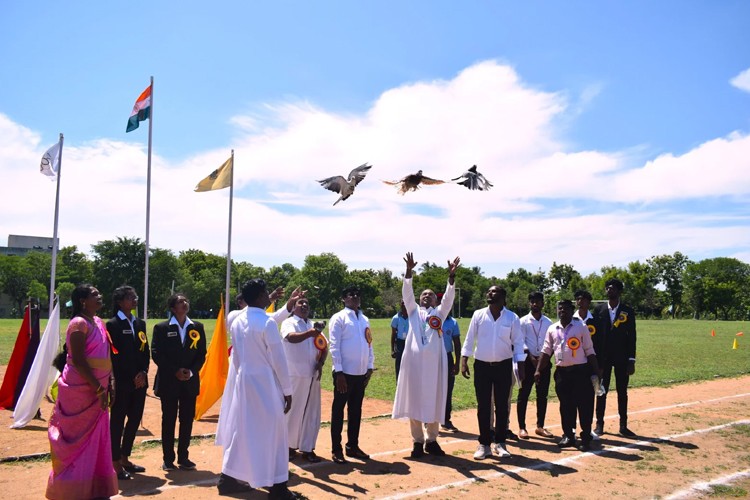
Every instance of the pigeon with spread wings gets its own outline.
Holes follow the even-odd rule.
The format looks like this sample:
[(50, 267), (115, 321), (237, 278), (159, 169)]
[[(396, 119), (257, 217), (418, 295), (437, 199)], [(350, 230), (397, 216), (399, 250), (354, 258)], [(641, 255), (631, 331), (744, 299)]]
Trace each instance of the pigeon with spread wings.
[(464, 186), (471, 190), (488, 190), (493, 186), (482, 174), (477, 171), (477, 166), (473, 165), (469, 170), (465, 172), (460, 176), (451, 181)]
[(420, 184), (435, 185), (444, 183), (445, 181), (430, 178), (423, 175), (422, 170), (420, 170), (415, 174), (411, 174), (398, 181), (381, 181), (386, 184), (395, 186), (399, 186), (398, 192), (403, 195), (408, 191), (416, 191), (419, 187)]
[(371, 166), (366, 163), (354, 168), (349, 174), (347, 179), (342, 176), (334, 176), (318, 181), (323, 187), (331, 191), (339, 193), (340, 197), (334, 202), (334, 206), (339, 202), (348, 198), (353, 194), (355, 188), (365, 177)]

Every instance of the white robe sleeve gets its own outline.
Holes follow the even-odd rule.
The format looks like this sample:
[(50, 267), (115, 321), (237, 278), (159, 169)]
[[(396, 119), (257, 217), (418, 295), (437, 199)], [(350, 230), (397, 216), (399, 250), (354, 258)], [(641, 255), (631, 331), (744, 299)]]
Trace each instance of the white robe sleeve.
[(455, 296), (455, 286), (450, 284), (448, 281), (441, 303), (437, 308), (438, 314), (443, 322), (450, 312), (451, 312)]
[(267, 322), (264, 331), (264, 339), (268, 348), (269, 360), (280, 387), (285, 396), (292, 394), (292, 388), (287, 362), (278, 328), (276, 322)]

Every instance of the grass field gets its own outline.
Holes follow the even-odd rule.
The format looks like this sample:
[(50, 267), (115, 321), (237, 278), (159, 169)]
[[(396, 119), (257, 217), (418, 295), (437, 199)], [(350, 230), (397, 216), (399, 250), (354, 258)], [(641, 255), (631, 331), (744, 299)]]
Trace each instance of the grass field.
[[(750, 373), (750, 324), (746, 322), (725, 322), (682, 320), (643, 320), (638, 322), (638, 348), (636, 374), (630, 381), (631, 387), (662, 386), (678, 383), (741, 375)], [(390, 319), (371, 319), (374, 342), (376, 371), (367, 390), (367, 397), (393, 401), (395, 390), (395, 369), (393, 360), (390, 355)], [(21, 319), (0, 319), (0, 364), (7, 365), (21, 324)], [(467, 380), (458, 375), (454, 392), (454, 408), (461, 409), (474, 406), (475, 402), (472, 380)], [(332, 389), (329, 360), (325, 369), (322, 382), (325, 389)], [(210, 340), (216, 320), (205, 320), (204, 324)], [(469, 318), (459, 319), (462, 339), (468, 327)], [(737, 338), (740, 349), (732, 350), (732, 344)], [(736, 332), (746, 332), (747, 336), (735, 337)], [(67, 327), (67, 320), (62, 320), (62, 328)], [(46, 325), (46, 320), (42, 320), (41, 329)], [(710, 335), (713, 329), (716, 334), (715, 338)]]

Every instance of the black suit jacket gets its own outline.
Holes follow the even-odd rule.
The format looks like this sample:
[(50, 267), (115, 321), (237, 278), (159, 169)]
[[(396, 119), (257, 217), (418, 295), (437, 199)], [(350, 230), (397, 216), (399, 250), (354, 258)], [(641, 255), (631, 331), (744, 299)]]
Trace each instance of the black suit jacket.
[(146, 336), (146, 322), (135, 317), (132, 331), (128, 321), (120, 319), (117, 315), (107, 321), (106, 326), (117, 354), (111, 353), (116, 389), (135, 390), (134, 379), (139, 372), (148, 373), (150, 361), (150, 351), (147, 338), (144, 346), (138, 336), (141, 331)]
[(604, 303), (597, 305), (594, 310), (593, 315), (596, 321), (597, 335), (604, 334), (601, 340), (605, 360), (611, 363), (621, 363), (636, 358), (636, 316), (634, 310), (629, 306), (620, 302), (614, 319), (622, 318), (626, 321), (619, 321), (618, 326), (614, 326), (610, 320), (608, 305)]
[[(206, 353), (206, 337), (203, 324), (199, 322), (193, 322), (188, 326), (184, 344), (181, 340), (177, 325), (170, 325), (167, 320), (156, 325), (153, 330), (151, 350), (153, 359), (158, 368), (154, 385), (154, 391), (157, 396), (169, 393), (177, 394), (181, 384), (185, 384), (189, 391), (197, 397), (200, 390), (199, 372), (205, 361)], [(186, 368), (192, 371), (193, 375), (188, 381), (179, 381), (175, 375), (179, 368)], [(198, 331), (199, 338), (195, 348), (191, 348), (193, 341), (190, 337), (190, 331)]]

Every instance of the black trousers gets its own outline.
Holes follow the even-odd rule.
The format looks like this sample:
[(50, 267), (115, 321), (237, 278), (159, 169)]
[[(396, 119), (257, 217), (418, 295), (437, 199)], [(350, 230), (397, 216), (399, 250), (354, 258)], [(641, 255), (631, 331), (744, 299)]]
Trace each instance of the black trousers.
[(618, 412), (620, 419), (620, 427), (626, 427), (628, 419), (627, 413), (628, 401), (627, 389), (629, 384), (628, 365), (628, 360), (612, 362), (607, 360), (602, 363), (603, 374), (602, 383), (606, 391), (605, 395), (596, 397), (596, 413), (597, 425), (604, 426), (604, 417), (606, 409), (606, 404), (613, 368), (615, 377), (618, 403)]
[(575, 439), (574, 430), (577, 416), (580, 424), (581, 432), (580, 437), (585, 444), (591, 441), (591, 431), (594, 409), (594, 391), (591, 379), (591, 368), (587, 363), (570, 367), (557, 367), (554, 375), (556, 392), (559, 402), (561, 421), (563, 433), (571, 439)]
[(359, 434), (361, 421), (362, 407), (365, 391), (365, 375), (354, 375), (344, 374), (347, 385), (347, 393), (340, 393), (336, 388), (336, 376), (335, 373), (333, 377), (334, 383), (334, 397), (332, 405), (331, 428), (331, 434), (332, 452), (339, 452), (343, 450), (341, 445), (343, 426), (344, 407), (347, 407), (347, 440), (346, 447), (351, 448), (358, 447)]
[[(116, 384), (115, 389), (115, 400), (110, 413), (110, 425), (112, 456), (113, 461), (118, 461), (122, 457), (130, 457), (136, 434), (141, 421), (144, 409), (146, 396), (146, 387), (139, 389), (128, 388), (119, 390)], [(124, 423), (127, 417), (127, 424)]]
[(177, 459), (178, 463), (188, 459), (188, 448), (190, 443), (197, 396), (188, 388), (186, 383), (180, 383), (177, 391), (161, 391), (162, 425), (162, 446), (164, 462), (171, 463), (175, 462), (174, 440), (175, 426), (178, 415), (180, 423), (177, 453)]
[(526, 429), (526, 414), (529, 397), (533, 386), (536, 386), (536, 428), (544, 428), (547, 407), (547, 403), (551, 374), (551, 365), (548, 364), (546, 368), (540, 372), (541, 377), (539, 382), (535, 383), (534, 375), (536, 370), (536, 366), (527, 354), (524, 364), (524, 378), (521, 384), (517, 399), (517, 417), (520, 429)]
[(452, 396), (455, 383), (455, 375), (453, 374), (454, 366), (455, 366), (453, 352), (447, 353), (448, 369), (448, 375), (447, 396), (446, 403), (445, 422), (446, 424), (451, 422), (452, 404)]
[[(512, 368), (513, 358), (502, 361), (491, 363), (475, 360), (474, 365), (474, 384), (477, 403), (477, 416), (480, 434), (478, 440), (482, 445), (490, 445), (493, 440), (498, 443), (504, 443), (506, 439), (506, 434), (508, 422), (508, 399), (512, 385)], [(494, 434), (490, 424), (490, 420), (492, 409), (492, 398), (494, 394), (495, 425)]]
[(405, 339), (396, 339), (395, 344), (396, 349), (395, 366), (396, 380), (398, 380), (398, 375), (399, 375), (402, 358), (405, 347)]

